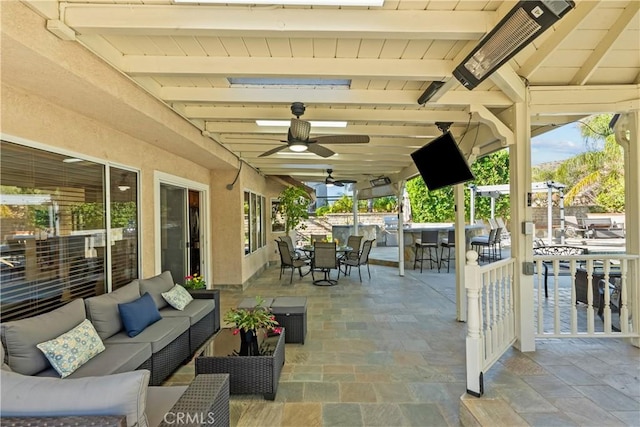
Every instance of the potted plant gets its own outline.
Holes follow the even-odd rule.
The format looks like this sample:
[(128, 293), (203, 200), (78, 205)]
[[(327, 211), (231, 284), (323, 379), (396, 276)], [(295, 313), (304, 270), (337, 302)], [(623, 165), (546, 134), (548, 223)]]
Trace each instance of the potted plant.
[(224, 321), (228, 323), (234, 324), (236, 328), (233, 332), (234, 335), (240, 334), (241, 340), (241, 346), (238, 355), (243, 356), (257, 356), (261, 354), (259, 349), (257, 337), (258, 331), (263, 330), (266, 332), (272, 331), (278, 335), (281, 331), (279, 324), (269, 308), (264, 306), (264, 299), (257, 295), (255, 307), (249, 309), (243, 308), (233, 308), (227, 311), (224, 316)]
[(291, 186), (284, 189), (279, 195), (280, 209), (284, 216), (285, 224), (285, 233), (289, 234), (289, 232), (293, 230), (298, 226), (303, 229), (306, 228), (304, 224), (301, 224), (302, 220), (308, 218), (308, 207), (311, 200), (309, 196), (302, 186), (295, 187)]
[(206, 285), (204, 278), (196, 273), (192, 275), (186, 276), (185, 279), (184, 288), (193, 290), (204, 289), (205, 289)]

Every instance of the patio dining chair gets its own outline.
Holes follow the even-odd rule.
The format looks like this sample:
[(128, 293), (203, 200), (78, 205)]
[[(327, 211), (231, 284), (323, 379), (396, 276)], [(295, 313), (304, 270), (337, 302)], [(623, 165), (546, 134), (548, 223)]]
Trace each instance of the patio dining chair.
[(316, 242), (321, 242), (326, 241), (327, 237), (327, 235), (325, 234), (311, 234), (310, 238), (311, 244), (312, 245)]
[(470, 242), (471, 247), (479, 254), (479, 258), (483, 259), (487, 259), (490, 263), (493, 259), (493, 251), (496, 239), (496, 235), (499, 229), (495, 228), (491, 229), (488, 235), (479, 235), (472, 238)]
[(299, 259), (304, 261), (309, 260), (309, 257), (304, 253), (298, 250), (294, 247), (292, 239), (289, 235), (285, 235), (280, 237), (280, 240), (285, 242), (287, 245), (291, 254), (293, 259)]
[[(339, 263), (337, 257), (336, 242), (320, 242), (316, 241), (314, 245), (314, 253), (311, 271), (314, 285), (323, 286), (331, 286), (336, 285), (340, 275)], [(325, 276), (321, 279), (315, 279), (314, 271), (321, 271)], [(331, 270), (338, 269), (338, 274), (337, 279), (331, 279)]]
[(347, 240), (346, 246), (353, 248), (353, 252), (348, 252), (342, 259), (348, 259), (357, 260), (360, 255), (360, 250), (362, 242), (363, 236), (354, 235), (350, 235)]
[(370, 280), (371, 276), (369, 266), (369, 256), (374, 240), (365, 240), (362, 246), (362, 250), (358, 252), (357, 258), (346, 258), (341, 260), (341, 264), (345, 266), (345, 274), (350, 275), (351, 267), (357, 267), (359, 275), (360, 281), (362, 283), (362, 279), (360, 267), (363, 265), (366, 265)]
[(306, 260), (296, 259), (293, 257), (286, 242), (282, 240), (276, 240), (278, 247), (280, 255), (281, 262), (280, 269), (280, 274), (279, 279), (281, 279), (285, 269), (290, 268), (291, 270), (290, 283), (292, 283), (293, 273), (295, 269), (298, 269), (301, 278), (302, 276), (303, 278), (302, 267), (309, 265)]

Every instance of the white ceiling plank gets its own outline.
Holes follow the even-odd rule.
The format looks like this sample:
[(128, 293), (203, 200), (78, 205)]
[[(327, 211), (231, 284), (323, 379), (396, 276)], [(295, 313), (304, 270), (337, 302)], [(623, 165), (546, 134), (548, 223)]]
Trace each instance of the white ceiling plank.
[(198, 37), (196, 38), (208, 56), (217, 57), (228, 57), (229, 53), (226, 49), (219, 37)]
[(575, 85), (582, 85), (586, 84), (590, 77), (612, 48), (615, 42), (630, 24), (636, 19), (640, 10), (640, 1), (632, 1), (624, 10), (617, 21), (609, 30), (604, 38), (600, 42), (589, 58), (574, 77), (570, 84)]
[(151, 36), (150, 39), (164, 55), (177, 56), (181, 56), (185, 55), (185, 53), (172, 37), (158, 36)]
[(313, 39), (309, 38), (295, 38), (289, 40), (291, 46), (292, 52), (292, 56), (296, 58), (308, 58), (313, 57)]
[(338, 39), (336, 47), (336, 58), (356, 58), (360, 47), (361, 39)]
[(287, 58), (292, 56), (291, 46), (287, 38), (268, 38), (267, 43), (269, 51), (272, 57)]
[(206, 53), (202, 46), (196, 38), (191, 36), (184, 37), (173, 37), (176, 43), (184, 53), (188, 56), (205, 56)]
[(313, 39), (313, 56), (316, 58), (336, 58), (336, 51), (337, 39), (333, 38), (324, 38), (320, 39)]
[[(245, 103), (292, 103), (302, 99), (309, 103), (315, 103), (371, 105), (415, 105), (417, 100), (421, 93), (413, 90), (394, 91), (386, 90), (381, 91), (367, 90), (294, 89), (248, 88), (197, 88), (163, 87), (162, 92), (162, 99), (171, 102), (192, 102)], [(481, 102), (490, 107), (506, 107), (513, 104), (506, 95), (497, 91), (493, 92), (474, 91), (472, 92), (450, 91), (441, 98), (438, 105), (467, 105), (474, 103)]]
[[(468, 115), (464, 112), (419, 109), (409, 110), (355, 109), (314, 108), (306, 104), (306, 109), (303, 119), (308, 120), (328, 121), (343, 120), (350, 122), (361, 122), (365, 121), (382, 122), (419, 123), (441, 121), (465, 121)], [(205, 119), (228, 120), (286, 120), (292, 117), (290, 110), (287, 105), (280, 108), (231, 107), (227, 106), (222, 107), (210, 106), (192, 106), (186, 105), (185, 110), (189, 117)]]
[(596, 9), (601, 1), (591, 1), (589, 2), (581, 2), (580, 6), (563, 17), (555, 27), (553, 32), (523, 64), (518, 71), (518, 74), (528, 79), (549, 57), (559, 46), (592, 11)]
[(223, 46), (225, 50), (230, 56), (245, 57), (250, 57), (249, 53), (243, 39), (234, 37), (220, 37), (220, 41)]
[(250, 56), (255, 57), (268, 57), (271, 55), (266, 39), (261, 37), (244, 37), (243, 40), (246, 48)]
[(106, 40), (102, 37), (93, 35), (94, 36), (80, 36), (77, 40), (87, 48), (95, 53), (100, 55), (106, 62), (119, 69), (122, 68), (123, 55)]
[(293, 34), (300, 37), (322, 37), (377, 38), (383, 33), (386, 38), (415, 39), (458, 39), (477, 40), (490, 30), (495, 21), (495, 12), (477, 11), (450, 12), (446, 11), (419, 11), (335, 9), (264, 9), (220, 8), (200, 6), (172, 5), (161, 6), (92, 4), (70, 4), (64, 10), (64, 22), (81, 34), (99, 33), (104, 34), (190, 35), (247, 36), (252, 32), (264, 37), (281, 37)]
[(408, 40), (385, 40), (381, 51), (379, 57), (385, 59), (400, 59), (404, 53), (404, 51), (408, 44)]
[[(362, 126), (354, 125), (344, 129), (331, 129), (331, 131), (315, 131), (312, 127), (312, 134), (322, 135), (323, 134), (341, 135), (350, 134), (365, 134), (371, 136), (404, 136), (409, 137), (418, 136), (433, 137), (433, 126), (428, 125), (422, 126)], [(206, 122), (206, 130), (213, 133), (246, 133), (286, 135), (287, 128), (267, 128), (245, 123), (232, 123)]]
[(358, 58), (379, 58), (384, 43), (384, 39), (365, 39), (361, 41), (360, 46), (358, 53)]
[(509, 64), (505, 64), (497, 70), (491, 74), (489, 78), (512, 100), (515, 102), (524, 102), (526, 95), (526, 90), (525, 85), (520, 76), (511, 68)]

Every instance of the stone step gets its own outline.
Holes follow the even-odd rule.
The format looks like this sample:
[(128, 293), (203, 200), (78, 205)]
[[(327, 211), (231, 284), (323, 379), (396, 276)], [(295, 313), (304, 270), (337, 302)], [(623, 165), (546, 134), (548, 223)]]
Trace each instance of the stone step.
[(513, 409), (505, 400), (498, 398), (486, 398), (484, 397), (478, 398), (465, 394), (460, 399), (460, 423), (466, 427), (471, 427), (490, 426), (497, 427), (502, 426), (506, 427), (525, 426), (530, 425), (517, 413)]

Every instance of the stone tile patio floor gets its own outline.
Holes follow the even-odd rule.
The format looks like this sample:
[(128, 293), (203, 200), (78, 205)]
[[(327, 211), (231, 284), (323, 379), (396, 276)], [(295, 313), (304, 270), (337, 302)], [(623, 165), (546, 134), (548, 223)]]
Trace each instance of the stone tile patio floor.
[[(264, 401), (261, 396), (231, 396), (231, 426), (461, 426), (460, 398), (465, 394), (465, 341), (466, 325), (455, 320), (455, 278), (453, 269), (449, 274), (426, 270), (422, 273), (407, 269), (404, 277), (399, 277), (397, 268), (371, 265), (371, 281), (365, 273), (361, 284), (356, 271), (333, 287), (317, 287), (312, 285), (310, 276), (289, 283), (288, 277), (278, 280), (278, 266), (267, 269), (244, 292), (222, 290), (222, 314), (244, 297), (291, 295), (308, 297), (308, 332), (305, 344), (286, 344), (286, 360), (275, 401)], [(585, 426), (640, 426), (640, 350), (619, 339), (548, 339), (536, 341), (536, 352), (522, 353), (512, 348), (485, 375), (485, 395), (480, 399), (465, 396), (466, 406), (480, 425)], [(172, 376), (165, 385), (188, 384), (194, 377), (193, 363), (188, 363)]]

